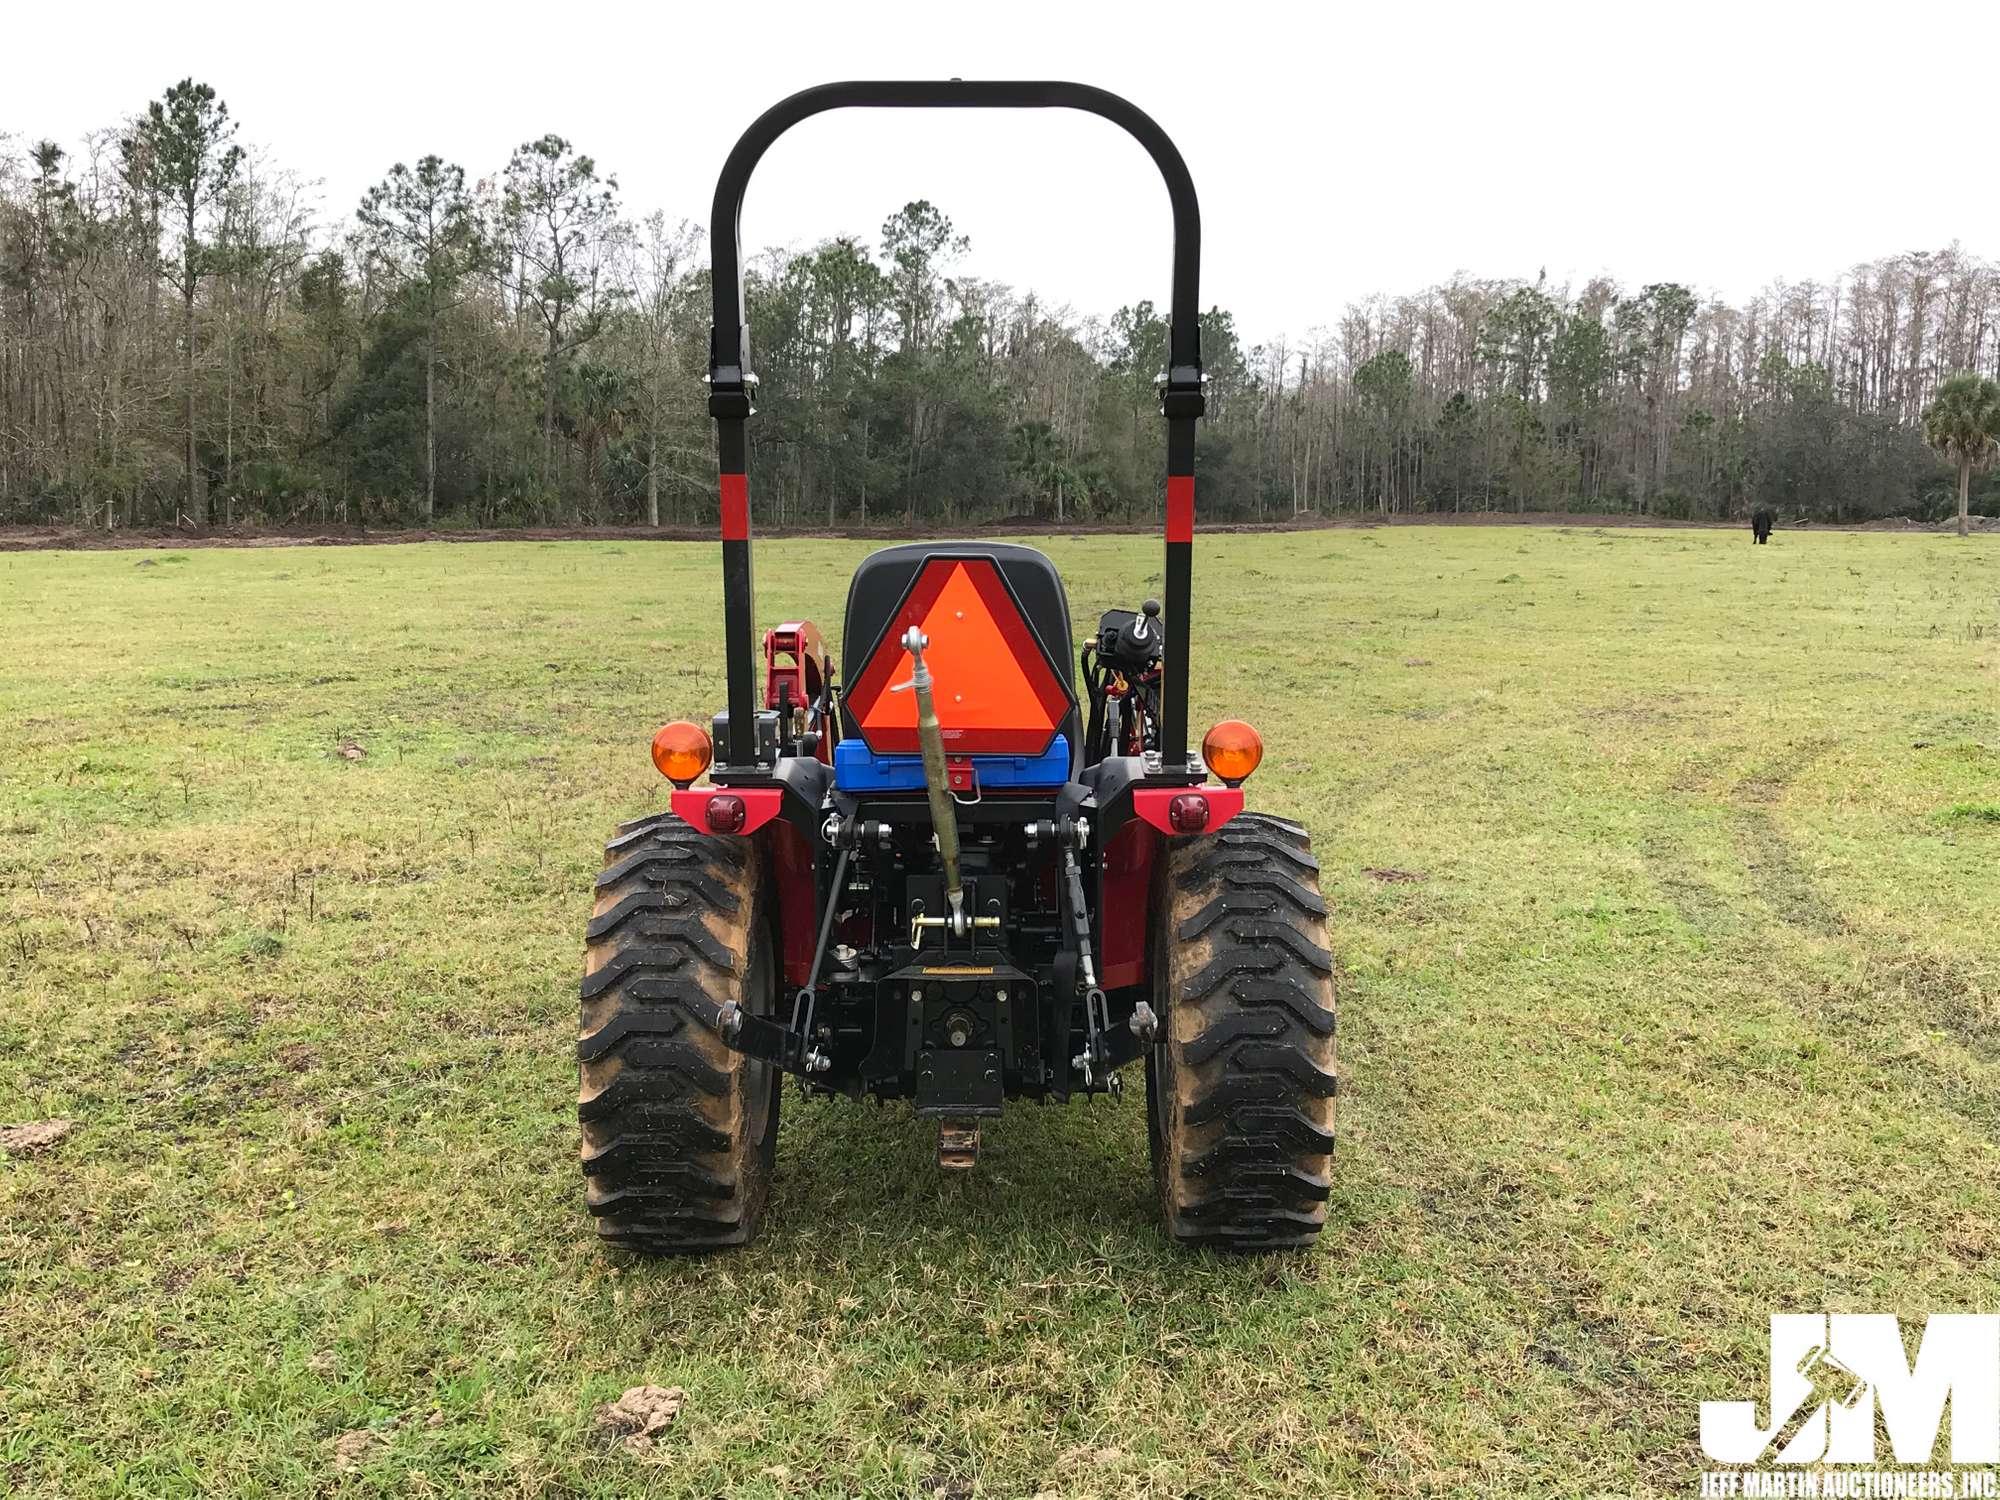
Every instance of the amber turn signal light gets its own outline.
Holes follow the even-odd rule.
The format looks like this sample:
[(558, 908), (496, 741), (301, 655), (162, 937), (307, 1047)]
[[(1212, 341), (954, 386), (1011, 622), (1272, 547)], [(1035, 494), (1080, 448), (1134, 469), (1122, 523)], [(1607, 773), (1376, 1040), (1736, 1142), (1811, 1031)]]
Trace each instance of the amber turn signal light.
[(685, 721), (677, 721), (663, 726), (652, 739), (651, 757), (658, 771), (678, 788), (686, 789), (708, 769), (712, 759), (712, 746), (709, 734), (698, 725)]
[(1202, 745), (1203, 760), (1211, 771), (1227, 786), (1237, 786), (1254, 772), (1261, 762), (1263, 747), (1260, 734), (1249, 723), (1236, 719), (1226, 719), (1214, 725), (1204, 737)]

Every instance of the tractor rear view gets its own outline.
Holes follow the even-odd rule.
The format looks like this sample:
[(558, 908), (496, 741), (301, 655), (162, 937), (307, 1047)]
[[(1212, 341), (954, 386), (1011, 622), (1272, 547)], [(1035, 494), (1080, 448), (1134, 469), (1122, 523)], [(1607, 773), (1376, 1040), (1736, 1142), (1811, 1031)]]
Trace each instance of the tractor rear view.
[[(1335, 1004), (1325, 908), (1304, 828), (1245, 808), (1244, 784), (1263, 754), (1255, 729), (1225, 718), (1188, 753), (1187, 688), (1195, 425), (1203, 410), (1198, 318), (1199, 213), (1185, 163), (1159, 126), (1123, 99), (1072, 83), (833, 84), (788, 98), (753, 124), (724, 164), (712, 218), (714, 313), (708, 397), (719, 441), (728, 703), (706, 724), (670, 723), (654, 737), (653, 762), (674, 785), (669, 810), (621, 827), (598, 877), (581, 990), (580, 1115), (588, 1205), (606, 1241), (649, 1253), (741, 1245), (755, 1235), (770, 1194), (783, 1075), (811, 1094), (903, 1101), (935, 1130), (941, 1168), (971, 1168), (984, 1124), (1012, 1100), (1060, 1101), (1121, 1090), (1127, 1065), (1144, 1061), (1151, 1156), (1166, 1228), (1177, 1241), (1243, 1250), (1307, 1244), (1324, 1223), (1334, 1136)], [(1144, 145), (1166, 179), (1175, 225), (1170, 364), (1160, 389), (1167, 436), (1165, 601), (1104, 610), (1091, 637), (1076, 643), (1065, 585), (1047, 556), (1027, 547), (985, 542), (914, 542), (875, 552), (853, 575), (836, 656), (812, 622), (786, 622), (755, 638), (744, 425), (753, 412), (737, 221), (750, 174), (771, 141), (802, 118), (845, 107), (1071, 107), (1111, 119)]]

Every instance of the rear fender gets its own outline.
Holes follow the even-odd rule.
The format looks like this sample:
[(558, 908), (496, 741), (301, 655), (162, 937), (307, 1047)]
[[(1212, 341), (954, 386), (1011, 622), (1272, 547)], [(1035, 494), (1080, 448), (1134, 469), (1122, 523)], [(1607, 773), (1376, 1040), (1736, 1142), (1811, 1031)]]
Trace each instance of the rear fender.
[(716, 835), (711, 816), (712, 805), (718, 797), (735, 797), (744, 804), (744, 824), (734, 835), (752, 838), (765, 858), (775, 889), (775, 914), (786, 985), (802, 986), (810, 976), (818, 919), (817, 853), (820, 841), (801, 831), (801, 818), (784, 816), (788, 787), (706, 787), (674, 791), (671, 802), (674, 814), (701, 832)]

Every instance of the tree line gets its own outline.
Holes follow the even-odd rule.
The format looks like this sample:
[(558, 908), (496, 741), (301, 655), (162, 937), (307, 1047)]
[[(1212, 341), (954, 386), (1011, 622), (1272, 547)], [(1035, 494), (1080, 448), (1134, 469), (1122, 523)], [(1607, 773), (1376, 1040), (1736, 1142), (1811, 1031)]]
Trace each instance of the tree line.
[[(263, 523), (713, 525), (718, 501), (703, 392), (709, 297), (701, 231), (662, 212), (634, 217), (612, 172), (563, 136), (532, 138), (482, 176), (433, 155), (390, 166), (347, 217), (326, 221), (312, 186), (250, 147), (215, 90), (187, 79), (120, 125), (75, 144), (0, 138), (0, 519), (113, 527)], [(1202, 317), (1210, 405), (1196, 460), (1204, 517), (1259, 521), (1312, 513), (1564, 509), (1721, 519), (1767, 503), (1789, 516), (1844, 521), (1899, 514), (1931, 520), (1957, 506), (2000, 514), (1983, 438), (1939, 438), (1938, 392), (1953, 375), (2000, 376), (2000, 266), (1956, 248), (1889, 255), (1823, 281), (1778, 282), (1740, 308), (1677, 285), (1469, 278), (1349, 305), (1334, 324), (1251, 345), (1220, 306)], [(1166, 321), (1151, 300), (1091, 316), (970, 273), (970, 245), (940, 206), (919, 200), (890, 215), (872, 243), (846, 237), (754, 259), (747, 285), (760, 414), (752, 424), (752, 504), (760, 524), (945, 526), (1006, 517), (1149, 523), (1161, 508), (1163, 450), (1154, 387), (1165, 362)]]

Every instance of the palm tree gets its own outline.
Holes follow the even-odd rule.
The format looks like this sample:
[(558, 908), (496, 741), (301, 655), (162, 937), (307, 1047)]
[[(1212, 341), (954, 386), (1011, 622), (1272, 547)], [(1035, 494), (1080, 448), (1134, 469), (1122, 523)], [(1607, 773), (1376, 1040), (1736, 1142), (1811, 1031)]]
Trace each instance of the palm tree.
[(1948, 461), (1955, 462), (1958, 469), (1958, 535), (1968, 536), (1970, 474), (1976, 468), (1984, 468), (2000, 451), (2000, 383), (1969, 372), (1947, 378), (1922, 416), (1924, 439)]
[(1029, 486), (1037, 506), (1044, 495), (1053, 494), (1055, 520), (1060, 524), (1064, 519), (1065, 490), (1075, 490), (1074, 476), (1052, 425), (1039, 421), (1028, 421), (1015, 425), (1010, 434), (1010, 460), (1015, 470)]

